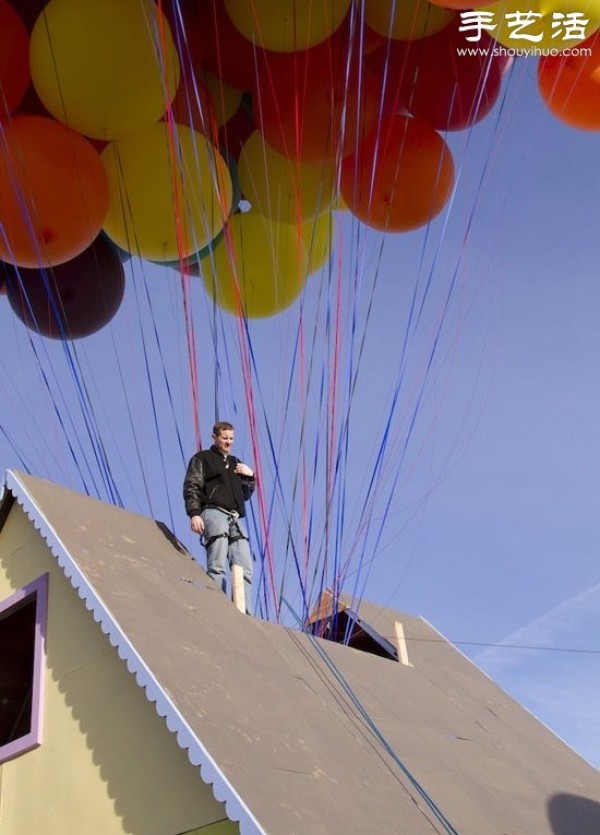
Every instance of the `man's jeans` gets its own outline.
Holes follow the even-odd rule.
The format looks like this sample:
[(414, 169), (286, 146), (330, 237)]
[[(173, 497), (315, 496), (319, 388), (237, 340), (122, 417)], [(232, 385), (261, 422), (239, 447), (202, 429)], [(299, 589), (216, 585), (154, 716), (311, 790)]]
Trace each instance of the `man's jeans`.
[(207, 560), (207, 573), (225, 593), (226, 591), (226, 566), (236, 564), (241, 566), (243, 570), (246, 608), (247, 613), (252, 613), (252, 590), (253, 562), (246, 531), (237, 516), (216, 508), (206, 508), (201, 514), (204, 524), (203, 542), (206, 548)]

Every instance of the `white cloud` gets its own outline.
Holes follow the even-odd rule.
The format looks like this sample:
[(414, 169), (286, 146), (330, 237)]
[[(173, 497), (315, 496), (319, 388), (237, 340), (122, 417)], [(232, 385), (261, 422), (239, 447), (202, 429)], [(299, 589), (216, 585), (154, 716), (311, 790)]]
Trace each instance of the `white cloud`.
[[(496, 645), (478, 654), (474, 659), (476, 664), (583, 757), (596, 767), (600, 767), (600, 708), (597, 689), (600, 655), (574, 652), (578, 649), (600, 650), (597, 639), (600, 634), (600, 582), (565, 601), (509, 635)], [(516, 647), (566, 648), (572, 652), (538, 651)]]
[[(493, 646), (474, 656), (475, 663), (493, 677), (503, 670), (523, 664), (526, 653), (530, 654), (533, 650), (521, 650), (516, 647), (545, 647), (573, 649), (597, 649), (592, 643), (590, 637), (600, 634), (600, 582), (563, 602), (509, 635)], [(589, 620), (594, 620), (597, 625), (592, 631)], [(581, 643), (587, 639), (587, 644)], [(578, 641), (576, 646), (574, 640)]]

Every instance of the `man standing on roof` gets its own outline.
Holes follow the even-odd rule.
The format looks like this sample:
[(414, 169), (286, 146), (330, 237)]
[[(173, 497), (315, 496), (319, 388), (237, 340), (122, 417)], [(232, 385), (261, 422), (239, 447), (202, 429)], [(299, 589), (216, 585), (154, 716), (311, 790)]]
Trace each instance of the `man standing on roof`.
[(241, 520), (245, 515), (245, 503), (251, 496), (256, 484), (253, 470), (230, 454), (234, 439), (234, 427), (230, 422), (220, 421), (213, 426), (213, 444), (210, 449), (197, 452), (189, 462), (184, 482), (183, 490), (186, 512), (190, 518), (192, 530), (203, 538), (207, 556), (207, 574), (226, 592), (226, 563), (240, 565), (243, 570), (247, 613), (251, 613), (251, 589), (253, 565), (247, 534)]

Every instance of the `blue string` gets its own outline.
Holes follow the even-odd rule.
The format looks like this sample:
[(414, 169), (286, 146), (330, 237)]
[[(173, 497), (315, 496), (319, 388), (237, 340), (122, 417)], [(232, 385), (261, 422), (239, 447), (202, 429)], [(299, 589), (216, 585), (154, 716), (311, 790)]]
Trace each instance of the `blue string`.
[[(323, 641), (319, 641), (310, 631), (304, 631), (313, 647), (324, 662), (352, 703), (372, 734), (400, 769), (411, 785), (425, 802), (438, 821), (450, 835), (459, 835), (459, 833), (446, 817), (440, 808), (427, 791), (419, 782), (407, 766), (396, 753), (376, 724), (340, 670), (326, 650)], [(299, 619), (297, 614), (285, 599), (286, 605), (300, 628), (305, 630), (305, 625)]]
[(9, 444), (12, 448), (21, 466), (27, 474), (31, 474), (31, 470), (25, 461), (22, 455), (12, 437), (8, 433), (4, 426), (0, 423), (0, 431)]

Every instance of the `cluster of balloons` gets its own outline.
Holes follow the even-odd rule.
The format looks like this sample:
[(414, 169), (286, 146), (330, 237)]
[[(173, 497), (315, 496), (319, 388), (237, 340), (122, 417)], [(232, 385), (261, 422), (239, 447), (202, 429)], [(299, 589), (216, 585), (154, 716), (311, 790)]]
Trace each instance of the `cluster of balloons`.
[[(486, 116), (499, 95), (507, 58), (491, 47), (509, 37), (505, 31), (480, 32), (479, 54), (458, 54), (467, 43), (458, 9), (492, 10), (501, 19), (519, 5), (513, 0), (490, 4), (465, 0), (326, 0), (303, 3), (265, 0), (0, 0), (0, 253), (10, 303), (27, 324), (47, 334), (71, 338), (98, 330), (115, 313), (124, 292), (122, 258), (134, 255), (201, 276), (208, 292), (223, 309), (250, 317), (271, 315), (292, 304), (309, 276), (327, 261), (332, 233), (332, 212), (343, 207), (372, 228), (390, 232), (408, 231), (428, 223), (447, 203), (455, 181), (452, 154), (441, 132), (466, 129)], [(579, 127), (599, 129), (600, 39), (591, 35), (592, 58), (543, 58), (539, 65), (539, 89), (551, 108), (562, 119)], [(531, 0), (527, 6), (546, 16), (579, 8), (600, 24), (600, 0)], [(87, 307), (95, 313), (81, 325), (77, 312)]]

